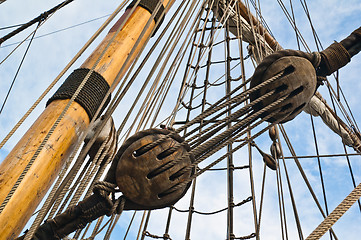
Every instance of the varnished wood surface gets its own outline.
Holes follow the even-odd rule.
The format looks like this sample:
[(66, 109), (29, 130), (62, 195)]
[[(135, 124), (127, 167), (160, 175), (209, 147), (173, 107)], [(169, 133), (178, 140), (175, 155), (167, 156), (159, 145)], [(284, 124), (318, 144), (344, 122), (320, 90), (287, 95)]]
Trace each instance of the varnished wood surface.
[[(37, 158), (1, 214), (0, 213), (1, 239), (13, 239), (19, 234), (55, 179), (60, 170), (63, 165), (65, 159), (70, 155), (71, 151), (76, 143), (80, 132), (84, 131), (90, 122), (87, 114), (83, 108), (77, 103), (73, 103), (64, 118), (60, 123)], [(57, 100), (49, 105), (5, 159), (0, 166), (0, 200), (2, 203), (5, 198), (32, 157), (50, 129), (66, 105), (69, 100)]]
[[(55, 179), (75, 145), (81, 132), (85, 130), (89, 123), (88, 116), (83, 108), (77, 103), (73, 103), (61, 122), (54, 132), (44, 148), (36, 159), (33, 165), (15, 192), (13, 196), (0, 215), (0, 239), (12, 239), (18, 236)], [(66, 105), (69, 100), (58, 100), (51, 103), (44, 111), (3, 162), (0, 166), (0, 201), (3, 201), (30, 160), (47, 133)], [(95, 69), (99, 73), (105, 78), (107, 82), (111, 85), (145, 26), (151, 15), (148, 11), (138, 6), (133, 14), (128, 19), (123, 28), (118, 34)], [(115, 33), (112, 29), (99, 46), (84, 63), (81, 67), (91, 68), (103, 50)], [(127, 65), (126, 69), (130, 65), (154, 27), (156, 23), (153, 21), (150, 26)], [(118, 22), (118, 26), (129, 13), (129, 9)], [(170, 1), (164, 1), (164, 6)]]

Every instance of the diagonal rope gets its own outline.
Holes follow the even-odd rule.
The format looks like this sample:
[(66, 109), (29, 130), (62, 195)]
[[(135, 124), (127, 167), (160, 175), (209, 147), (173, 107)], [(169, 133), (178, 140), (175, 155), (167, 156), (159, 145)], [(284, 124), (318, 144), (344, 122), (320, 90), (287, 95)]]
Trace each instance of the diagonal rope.
[(95, 40), (99, 35), (109, 24), (120, 11), (128, 0), (124, 0), (122, 4), (118, 7), (104, 23), (93, 35), (79, 51), (73, 58), (59, 74), (54, 80), (48, 87), (34, 103), (24, 115), (1, 142), (0, 145), (0, 150), (5, 144), (22, 124), (32, 112), (44, 98), (60, 79), (69, 69), (75, 62), (85, 51)]
[(36, 33), (40, 26), (40, 21), (39, 23), (35, 30), (33, 31), (32, 36), (28, 45), (22, 58), (15, 75), (9, 88), (2, 105), (0, 110), (0, 114), (1, 114), (4, 108), (8, 98), (11, 92), (16, 80), (19, 73), (26, 57), (32, 43), (36, 34)]
[[(28, 163), (12, 188), (0, 206), (0, 213), (2, 212), (16, 190), (33, 164), (35, 160), (38, 156), (53, 133), (61, 121), (79, 93), (88, 80), (90, 76), (94, 71), (95, 68), (99, 63), (109, 47), (114, 40), (116, 36), (120, 31), (126, 21), (124, 21), (119, 27), (116, 32), (112, 37), (96, 61), (75, 92), (72, 97), (67, 104), (43, 140), (32, 157)], [(133, 7), (131, 11), (135, 11), (135, 7)], [(95, 116), (91, 121), (95, 121)], [(96, 114), (100, 113), (98, 108), (98, 110)], [(129, 18), (131, 13), (126, 17)], [(104, 98), (102, 105), (105, 102)], [(137, 0), (137, 4), (138, 2), (141, 0)]]
[(326, 232), (330, 230), (333, 225), (341, 218), (343, 214), (347, 212), (350, 208), (361, 196), (361, 182), (330, 214), (324, 220), (306, 239), (307, 240), (313, 240), (320, 239)]

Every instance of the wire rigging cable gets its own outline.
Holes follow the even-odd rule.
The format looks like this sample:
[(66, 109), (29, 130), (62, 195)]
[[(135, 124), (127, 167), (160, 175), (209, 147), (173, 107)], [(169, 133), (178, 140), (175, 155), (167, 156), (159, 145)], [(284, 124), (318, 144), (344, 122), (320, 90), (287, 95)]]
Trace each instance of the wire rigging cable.
[(36, 32), (40, 25), (40, 23), (39, 23), (32, 35), (32, 36), (28, 45), (26, 49), (19, 65), (15, 75), (13, 79), (6, 95), (3, 101), (2, 105), (0, 109), (0, 116), (4, 108), (8, 98), (14, 85), (21, 68), (22, 65), (29, 50), (32, 42), (35, 36)]
[(37, 17), (27, 23), (21, 25), (19, 28), (0, 38), (0, 45), (4, 42), (22, 31), (36, 23), (39, 23), (45, 21), (48, 17), (50, 15), (54, 13), (63, 7), (74, 1), (75, 0), (66, 0), (49, 10), (44, 12)]
[[(272, 163), (265, 162), (260, 182), (261, 197), (256, 194), (254, 188), (252, 147), (257, 148), (262, 156), (266, 155), (254, 141), (263, 133), (273, 128), (279, 122), (283, 121), (287, 115), (268, 125), (263, 123), (276, 115), (279, 109), (272, 111), (268, 110), (294, 95), (286, 94), (266, 107), (256, 110), (252, 107), (276, 94), (274, 90), (250, 100), (250, 96), (260, 88), (270, 85), (288, 73), (287, 69), (272, 78), (265, 79), (263, 85), (250, 87), (251, 80), (246, 80), (244, 48), (241, 44), (247, 27), (253, 39), (251, 46), (254, 50), (248, 58), (258, 64), (269, 52), (264, 50), (269, 49), (259, 23), (251, 22), (234, 21), (236, 37), (230, 38), (230, 19), (235, 20), (228, 11), (217, 17), (211, 12), (217, 10), (221, 1), (195, 1), (183, 1), (175, 14), (181, 16), (182, 22), (173, 17), (160, 36), (168, 37), (164, 46), (157, 40), (137, 69), (134, 63), (127, 73), (103, 118), (100, 129), (111, 116), (115, 109), (130, 94), (134, 95), (134, 100), (115, 134), (115, 129), (107, 141), (113, 140), (113, 145), (117, 143), (116, 136), (123, 135), (125, 139), (134, 131), (138, 132), (149, 127), (154, 127), (157, 123), (168, 97), (172, 97), (171, 88), (180, 72), (184, 71), (183, 80), (177, 96), (177, 102), (166, 121), (164, 128), (170, 129), (170, 133), (142, 148), (133, 154), (142, 154), (162, 143), (177, 133), (183, 133), (185, 141), (176, 143), (167, 150), (167, 154), (171, 154), (187, 143), (192, 148), (183, 158), (193, 155), (195, 159), (193, 163), (177, 172), (178, 176), (191, 169), (196, 169), (191, 177), (178, 185), (173, 186), (170, 190), (175, 190), (193, 182), (188, 211), (170, 207), (163, 235), (152, 234), (149, 224), (151, 212), (144, 212), (139, 227), (138, 237), (146, 237), (170, 239), (171, 233), (171, 220), (176, 223), (173, 210), (187, 212), (186, 239), (190, 239), (193, 217), (193, 212), (202, 215), (210, 215), (227, 211), (227, 239), (240, 239), (259, 238), (264, 224), (266, 204), (266, 174), (271, 163), (276, 168), (275, 179), (279, 212), (279, 226), (282, 238), (287, 239), (292, 237), (288, 226), (290, 218), (286, 212), (288, 205), (286, 196), (290, 195), (290, 201), (299, 239), (303, 239), (303, 227), (297, 206), (297, 201), (294, 187), (291, 183), (291, 172), (286, 164), (282, 148)], [(106, 166), (115, 155), (115, 151), (106, 146), (105, 141), (94, 154), (95, 158), (87, 159), (86, 154), (96, 140), (94, 136), (80, 151), (78, 158), (74, 160), (81, 146), (80, 142), (60, 175), (42, 210), (25, 238), (30, 239), (36, 229), (47, 215), (50, 219), (69, 205), (76, 204), (84, 193), (87, 198), (91, 193), (91, 189), (102, 176)], [(222, 161), (227, 166), (219, 169), (226, 170), (227, 192), (224, 200), (227, 206), (221, 210), (204, 212), (195, 211), (196, 187), (200, 187), (196, 181), (197, 177), (211, 170)], [(234, 215), (242, 202), (252, 202), (254, 227), (251, 234), (236, 238), (237, 229), (233, 229)], [(313, 199), (323, 217), (327, 215), (324, 211), (303, 169), (282, 125), (280, 125), (282, 136)], [(121, 215), (113, 212), (108, 221), (104, 222), (105, 217), (99, 218), (91, 235), (91, 239), (106, 228), (105, 239), (109, 237)], [(233, 199), (237, 178), (235, 170), (239, 168), (249, 169), (238, 174), (249, 174), (249, 179), (241, 183), (247, 187), (247, 199), (241, 202)], [(147, 68), (146, 62), (156, 60), (136, 94), (130, 90), (135, 84), (135, 78), (142, 75), (141, 68)], [(234, 154), (248, 144), (249, 163), (237, 168), (244, 159), (236, 159)], [(299, 47), (303, 40), (297, 29), (295, 16), (292, 8), (292, 13), (286, 13), (295, 32)], [(233, 8), (237, 18), (241, 17), (236, 1), (225, 1), (224, 9)], [(151, 177), (182, 161), (182, 156), (169, 165), (164, 165), (150, 173)], [(252, 4), (256, 10), (258, 22), (263, 22), (260, 2), (251, 0)], [(224, 47), (224, 60), (216, 60), (212, 57), (220, 50), (216, 47)], [(215, 88), (219, 92), (222, 87), (223, 95), (215, 100), (208, 97)], [(224, 63), (225, 74), (216, 77), (217, 66)], [(176, 118), (182, 118), (184, 124), (177, 129), (173, 129), (173, 125), (177, 124)], [(181, 62), (188, 57), (188, 61), (185, 70), (181, 68)], [(74, 239), (79, 239), (83, 231), (79, 230), (74, 235)], [(273, 139), (273, 143), (281, 143), (279, 134)], [(87, 225), (83, 233), (82, 239), (91, 228)], [(185, 34), (186, 36), (181, 47), (177, 46)], [(134, 212), (128, 228), (133, 224)], [(115, 191), (109, 195), (115, 200)], [(162, 49), (159, 53), (155, 50), (157, 46)], [(322, 158), (318, 150), (316, 157)], [(176, 22), (172, 30), (171, 22)], [(214, 83), (223, 78), (220, 84)], [(316, 41), (317, 35), (312, 27)], [(336, 236), (332, 229), (331, 236)], [(246, 15), (252, 16), (249, 10)], [(309, 15), (306, 4), (305, 11)], [(170, 29), (171, 34), (165, 34)], [(231, 81), (235, 79), (243, 82)], [(206, 165), (199, 168), (199, 164)], [(186, 31), (187, 26), (192, 28)], [(137, 55), (135, 63), (139, 60)], [(127, 59), (125, 65), (131, 60)], [(324, 172), (320, 170), (319, 176)]]
[[(110, 16), (112, 14), (108, 14), (103, 16), (91, 19), (87, 21), (82, 22), (77, 24), (72, 25), (68, 27), (63, 28), (47, 33), (34, 37), (34, 39), (37, 39), (51, 35), (68, 30), (74, 28), (90, 23), (96, 21)], [(22, 43), (22, 41), (18, 41), (20, 42), (16, 42), (1, 46), (0, 47), (0, 48), (4, 48), (8, 47)], [(25, 40), (28, 41), (30, 40)]]

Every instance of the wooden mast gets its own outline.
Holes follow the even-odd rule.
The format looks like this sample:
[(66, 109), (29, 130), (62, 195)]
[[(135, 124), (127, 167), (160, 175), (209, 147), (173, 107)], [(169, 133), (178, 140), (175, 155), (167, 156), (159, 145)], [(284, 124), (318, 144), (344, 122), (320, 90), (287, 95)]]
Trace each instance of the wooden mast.
[[(90, 120), (86, 111), (78, 102), (73, 102), (63, 118), (37, 157), (27, 173), (0, 214), (0, 230), (1, 234), (0, 239), (13, 239), (20, 234), (22, 230), (44, 196), (56, 178), (64, 163), (71, 153), (74, 147), (77, 144), (79, 135), (88, 127)], [(121, 25), (129, 14), (131, 14), (100, 61), (95, 68), (95, 71), (101, 75), (111, 87), (137, 40), (146, 26), (148, 21), (151, 17), (151, 13), (143, 7), (137, 6), (133, 13), (128, 9), (109, 32), (105, 38), (81, 67), (91, 69), (109, 42), (116, 33), (116, 29)], [(3, 203), (5, 199), (28, 163), (31, 159), (50, 129), (69, 101), (70, 100), (54, 100), (47, 107), (14, 148), (3, 161), (0, 166), (0, 203)], [(126, 70), (139, 52), (146, 40), (150, 35), (155, 26), (155, 21), (153, 20), (134, 52), (123, 71), (120, 75), (123, 76)], [(173, 0), (163, 0), (163, 6), (167, 6), (169, 2), (173, 3)]]

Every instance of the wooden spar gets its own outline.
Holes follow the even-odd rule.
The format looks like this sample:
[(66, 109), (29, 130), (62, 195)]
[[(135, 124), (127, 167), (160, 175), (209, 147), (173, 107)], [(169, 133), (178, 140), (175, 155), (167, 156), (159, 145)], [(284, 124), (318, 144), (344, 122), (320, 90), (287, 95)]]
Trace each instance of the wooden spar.
[[(6, 205), (0, 215), (0, 230), (1, 234), (0, 239), (13, 239), (20, 234), (22, 230), (44, 196), (56, 178), (64, 163), (71, 153), (78, 140), (81, 133), (86, 129), (89, 124), (89, 118), (82, 106), (75, 102), (73, 102), (69, 109), (37, 157), (27, 173)], [(0, 166), (0, 203), (2, 203), (31, 159), (46, 135), (69, 101), (70, 100), (56, 100), (51, 102), (14, 148), (3, 161)], [(137, 40), (141, 34), (152, 14), (143, 7), (138, 6), (135, 10), (129, 17), (123, 27), (118, 33), (103, 57), (95, 68), (95, 71), (102, 75), (109, 85), (112, 85), (115, 79), (126, 60)], [(121, 25), (130, 13), (131, 9), (128, 9), (109, 32), (105, 38), (89, 57), (82, 65), (83, 68), (92, 68), (94, 64), (111, 39), (116, 33), (116, 29)], [(126, 70), (139, 52), (146, 40), (150, 35), (155, 26), (155, 21), (153, 20), (134, 52), (120, 76), (123, 76)], [(164, 0), (163, 5), (165, 6), (174, 0)]]
[(239, 8), (240, 14), (248, 23), (254, 30), (262, 36), (264, 36), (264, 39), (273, 50), (276, 51), (282, 49), (278, 42), (272, 37), (269, 33), (258, 20), (249, 10), (244, 4), (242, 1), (239, 1)]

